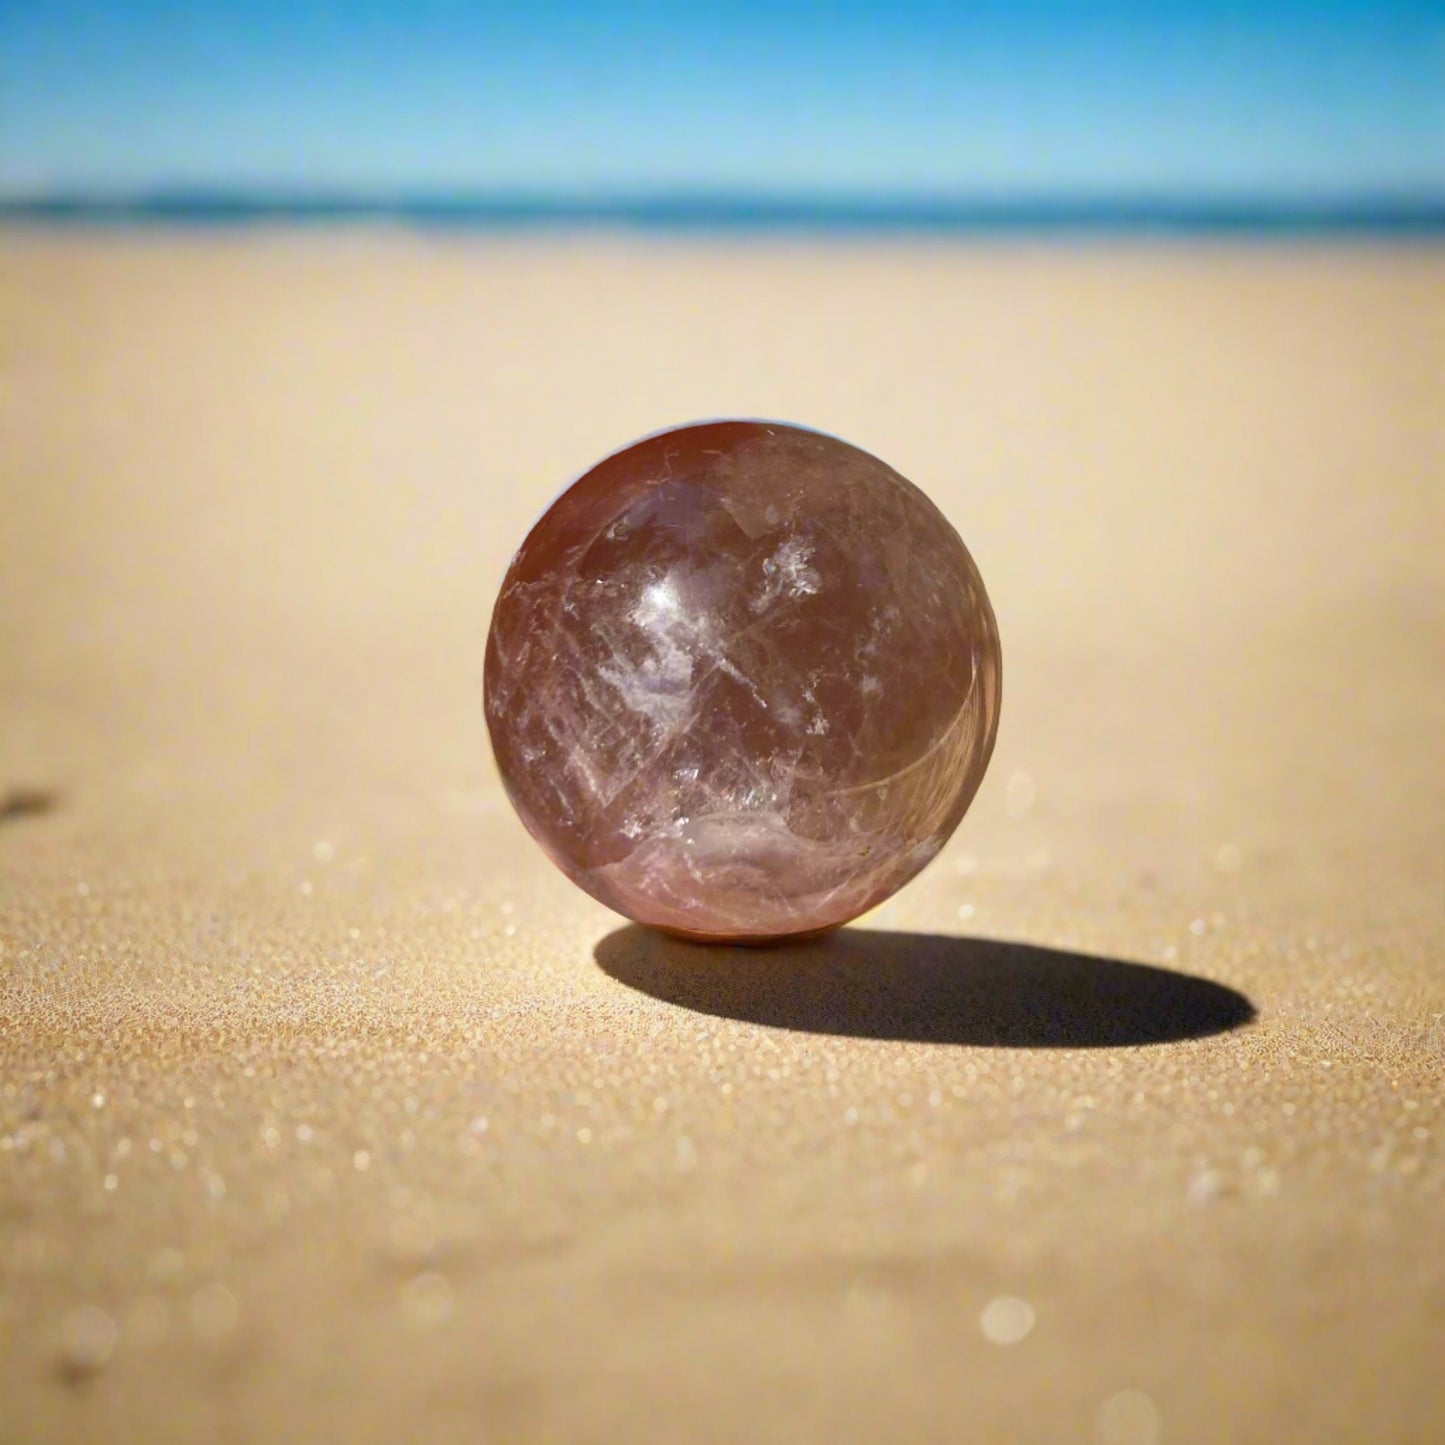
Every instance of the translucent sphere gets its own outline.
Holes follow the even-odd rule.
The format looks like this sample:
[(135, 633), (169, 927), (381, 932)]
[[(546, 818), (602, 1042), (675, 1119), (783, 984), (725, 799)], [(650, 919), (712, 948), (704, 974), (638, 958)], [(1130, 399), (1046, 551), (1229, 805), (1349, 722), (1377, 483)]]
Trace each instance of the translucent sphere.
[(892, 894), (935, 856), (960, 821), (982, 778), (993, 747), (1000, 705), (1000, 648), (995, 618), (978, 571), (953, 527), (918, 489), (876, 458), (831, 436), (772, 422), (722, 421), (661, 432), (606, 458), (568, 489), (536, 524), (509, 567), (493, 615), (485, 665), (485, 711), (500, 775), (522, 821), (558, 866), (592, 896), (633, 920), (693, 938), (753, 943), (820, 932), (846, 922)]

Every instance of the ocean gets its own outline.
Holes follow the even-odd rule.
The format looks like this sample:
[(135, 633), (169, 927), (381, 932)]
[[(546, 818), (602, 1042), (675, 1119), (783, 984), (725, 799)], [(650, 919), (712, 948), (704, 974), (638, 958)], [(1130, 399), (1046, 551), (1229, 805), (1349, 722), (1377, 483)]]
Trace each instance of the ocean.
[(129, 196), (72, 193), (0, 198), (0, 221), (82, 226), (238, 227), (275, 224), (311, 226), (389, 225), (434, 230), (501, 231), (642, 230), (652, 232), (734, 233), (1008, 235), (1205, 235), (1445, 237), (1445, 199), (1350, 198), (1328, 201), (1147, 197), (1115, 198), (903, 199), (671, 194), (607, 197), (434, 193), (388, 195), (176, 189)]

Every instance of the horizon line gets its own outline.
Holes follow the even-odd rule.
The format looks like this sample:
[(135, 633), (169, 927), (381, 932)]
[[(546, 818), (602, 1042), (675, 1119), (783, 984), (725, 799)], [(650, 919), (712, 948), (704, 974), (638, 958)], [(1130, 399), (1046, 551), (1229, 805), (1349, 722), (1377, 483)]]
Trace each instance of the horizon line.
[(0, 220), (87, 224), (240, 225), (269, 222), (340, 225), (384, 221), (427, 227), (544, 229), (618, 226), (650, 229), (793, 230), (1124, 230), (1155, 229), (1445, 233), (1445, 196), (1360, 192), (1283, 197), (1237, 193), (1088, 192), (1045, 194), (984, 192), (941, 194), (789, 193), (760, 189), (639, 189), (606, 193), (495, 188), (174, 184), (126, 190), (68, 187), (0, 195)]

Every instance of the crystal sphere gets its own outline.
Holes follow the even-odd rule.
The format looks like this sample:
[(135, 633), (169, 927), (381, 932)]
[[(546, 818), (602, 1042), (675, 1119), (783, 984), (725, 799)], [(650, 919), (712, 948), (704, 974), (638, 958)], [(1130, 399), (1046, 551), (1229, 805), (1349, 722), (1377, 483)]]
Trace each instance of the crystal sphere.
[(923, 493), (877, 458), (829, 435), (766, 421), (719, 421), (661, 432), (604, 459), (560, 496), (529, 534), (507, 571), (492, 619), (485, 664), (485, 711), (500, 776), (522, 821), (556, 864), (593, 897), (633, 920), (691, 938), (752, 943), (820, 932), (848, 921), (892, 894), (933, 859), (960, 821), (982, 778), (993, 747), (1000, 706), (1000, 645), (994, 616), (978, 570), (953, 527)]

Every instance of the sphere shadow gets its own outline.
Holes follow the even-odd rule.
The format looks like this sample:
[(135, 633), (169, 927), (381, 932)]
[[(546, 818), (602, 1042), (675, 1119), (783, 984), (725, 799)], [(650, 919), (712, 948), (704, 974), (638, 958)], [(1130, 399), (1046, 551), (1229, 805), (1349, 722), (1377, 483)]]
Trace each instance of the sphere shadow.
[(1255, 1019), (1256, 1009), (1244, 994), (1209, 980), (1158, 967), (998, 940), (846, 928), (812, 941), (763, 949), (687, 943), (632, 924), (608, 934), (594, 948), (596, 962), (610, 977), (644, 994), (700, 1013), (786, 1029), (846, 1037), (1004, 1048), (1094, 1048), (1149, 1045), (1206, 1037), (1242, 1027)]

